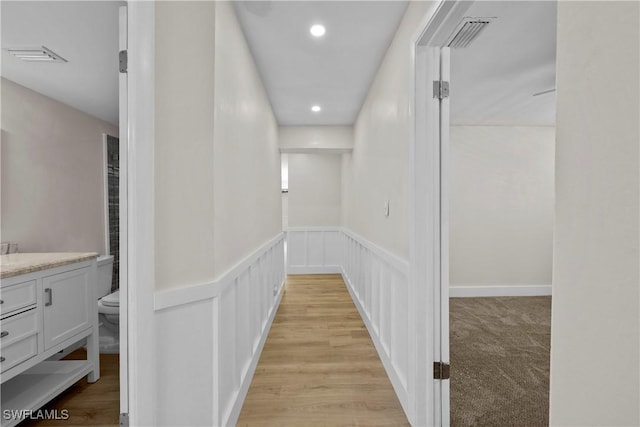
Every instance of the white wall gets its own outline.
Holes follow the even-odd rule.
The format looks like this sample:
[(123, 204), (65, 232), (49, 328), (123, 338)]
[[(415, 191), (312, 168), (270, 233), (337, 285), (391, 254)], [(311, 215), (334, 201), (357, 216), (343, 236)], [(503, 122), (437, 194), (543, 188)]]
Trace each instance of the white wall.
[[(408, 227), (408, 151), (411, 128), (412, 100), (411, 40), (423, 16), (433, 3), (425, 0), (424, 2), (410, 2), (403, 19), (372, 84), (354, 127), (355, 136), (354, 147), (346, 180), (348, 190), (346, 211), (348, 212), (345, 225), (351, 230), (398, 256), (407, 259), (409, 254)], [(387, 199), (390, 203), (390, 216), (385, 218), (384, 205)]]
[[(154, 350), (158, 357), (150, 362), (155, 372), (153, 425), (234, 425), (249, 385), (263, 344), (279, 303), (284, 276), (284, 242), (282, 233), (280, 159), (277, 143), (277, 124), (230, 2), (156, 2), (156, 109), (155, 210), (156, 290), (154, 304)], [(185, 362), (185, 349), (191, 353)]]
[[(558, 2), (556, 177), (556, 201), (554, 252), (551, 361), (550, 425), (640, 425), (639, 286), (639, 119), (639, 4), (635, 2)], [(595, 89), (599, 82), (607, 82), (603, 90)]]
[(155, 212), (156, 289), (185, 286), (214, 279), (214, 178), (212, 170), (214, 163), (214, 52), (212, 48), (215, 38), (215, 4), (211, 2), (169, 2), (156, 3), (156, 46), (155, 83), (156, 87)]
[[(415, 401), (414, 379), (420, 377), (412, 354), (410, 311), (408, 267), (400, 268), (394, 266), (406, 265), (409, 254), (408, 218), (409, 212), (409, 146), (414, 124), (412, 40), (424, 15), (435, 7), (434, 1), (409, 2), (403, 18), (376, 74), (354, 126), (354, 146), (352, 154), (343, 155), (343, 225), (348, 236), (345, 257), (345, 274), (349, 288), (365, 321), (387, 373), (410, 421), (418, 416)], [(389, 201), (389, 216), (385, 215), (385, 201)]]
[(290, 153), (299, 152), (307, 152), (321, 149), (338, 151), (351, 150), (353, 147), (353, 128), (350, 126), (281, 126), (279, 129), (279, 144), (281, 151)]
[(340, 155), (334, 154), (288, 154), (289, 176), (288, 213), (288, 226), (293, 227), (336, 226), (341, 225), (341, 178), (342, 160)]
[(117, 127), (10, 81), (2, 78), (1, 193), (1, 233), (3, 241), (16, 241), (21, 252), (68, 251), (86, 251), (105, 252), (105, 228), (103, 166), (103, 133), (118, 136)]
[(277, 143), (277, 125), (261, 81), (231, 7), (227, 2), (161, 2), (156, 8), (156, 219), (156, 289), (187, 286), (214, 280), (264, 243), (281, 231), (280, 158)]
[(262, 244), (282, 231), (281, 164), (278, 146), (278, 127), (265, 90), (230, 2), (216, 2), (215, 37), (215, 125), (214, 134), (215, 144), (213, 169), (215, 202), (214, 207), (214, 268), (217, 276), (222, 274)]
[(553, 235), (555, 131), (552, 127), (466, 126), (453, 126), (451, 130), (450, 223), (450, 285), (480, 286), (493, 285), (551, 285)]

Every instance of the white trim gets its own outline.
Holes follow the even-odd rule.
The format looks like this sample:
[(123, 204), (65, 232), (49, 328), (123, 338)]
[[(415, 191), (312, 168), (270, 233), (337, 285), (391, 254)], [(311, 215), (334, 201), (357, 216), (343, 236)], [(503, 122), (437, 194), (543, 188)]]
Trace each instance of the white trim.
[[(162, 327), (163, 339), (158, 338), (156, 350), (162, 357), (164, 366), (175, 365), (176, 369), (163, 373), (164, 382), (176, 388), (158, 393), (157, 410), (160, 414), (154, 425), (173, 425), (181, 423), (191, 425), (233, 425), (237, 420), (282, 297), (285, 280), (284, 245), (284, 233), (278, 233), (275, 237), (245, 258), (217, 280), (198, 285), (155, 292), (155, 314)], [(183, 355), (173, 344), (176, 340), (189, 347), (202, 345), (202, 349), (190, 358), (190, 366), (181, 370)], [(190, 396), (191, 387), (197, 387), (206, 394)], [(200, 408), (195, 412), (189, 410), (190, 406)]]
[(278, 234), (226, 272), (221, 277), (214, 281), (183, 287), (158, 291), (154, 295), (154, 310), (158, 311), (215, 297), (221, 294), (227, 287), (253, 264), (266, 252), (277, 245), (285, 238), (283, 232)]
[(490, 297), (513, 296), (519, 297), (534, 296), (550, 296), (552, 292), (552, 285), (548, 284), (546, 285), (454, 285), (450, 286), (450, 297), (454, 298), (475, 297)]
[[(128, 164), (129, 106), (128, 75), (120, 72), (118, 76), (119, 130), (118, 135), (119, 141), (118, 145), (119, 161), (119, 192), (118, 196), (119, 210), (119, 243), (118, 247), (119, 261), (119, 285), (120, 292), (119, 351), (122, 356), (119, 359), (119, 386), (120, 413), (129, 413), (129, 388), (130, 384), (129, 375), (129, 330), (128, 251), (127, 247), (128, 243)], [(128, 6), (120, 6), (119, 11), (119, 50), (126, 50), (128, 45)], [(108, 137), (105, 137), (105, 168), (107, 167)], [(106, 207), (108, 210), (108, 180), (105, 184)], [(106, 231), (109, 235), (109, 224), (107, 219)], [(110, 240), (107, 245), (110, 254)], [(104, 174), (106, 181), (108, 174)]]
[(345, 230), (342, 227), (338, 226), (311, 226), (307, 227), (288, 227), (284, 230), (288, 232), (290, 231), (293, 232), (304, 232), (311, 231), (316, 232), (327, 231), (331, 232), (332, 231), (341, 231)]
[(221, 282), (213, 281), (173, 289), (169, 289), (155, 292), (154, 297), (154, 311), (159, 311), (179, 306), (193, 303), (204, 300), (213, 298), (220, 294)]
[(128, 14), (128, 129), (121, 129), (120, 133), (127, 132), (126, 162), (127, 194), (127, 230), (126, 253), (121, 251), (121, 263), (126, 262), (127, 283), (135, 284), (127, 287), (127, 307), (120, 310), (126, 310), (128, 333), (128, 361), (129, 421), (131, 425), (156, 425), (154, 404), (156, 391), (155, 340), (153, 298), (155, 283), (154, 195), (155, 91), (155, 2), (139, 1), (128, 1)]
[(287, 274), (339, 274), (341, 262), (343, 255), (342, 239), (343, 231), (342, 227), (291, 227), (286, 230), (287, 236)]
[(370, 241), (350, 230), (345, 228), (340, 230), (346, 235), (356, 240), (370, 251), (382, 258), (394, 268), (400, 272), (407, 276), (409, 272), (409, 263), (405, 260), (399, 257)]
[(243, 381), (231, 411), (227, 419), (222, 425), (236, 425), (247, 394), (250, 386), (265, 343), (276, 315), (284, 293), (283, 289), (284, 282), (280, 287), (276, 301), (272, 309), (265, 328)]
[(408, 281), (406, 270), (401, 267), (406, 263), (384, 249), (359, 237), (348, 230), (343, 230), (344, 242), (342, 275), (351, 296), (366, 326), (398, 398), (405, 412), (409, 418), (410, 407), (409, 384), (411, 380), (410, 363), (410, 337), (407, 332), (410, 326), (407, 306), (409, 306)]
[(407, 402), (407, 393), (397, 372), (390, 357), (388, 356), (379, 334), (373, 326), (361, 302), (355, 293), (353, 285), (344, 270), (343, 268), (341, 273), (343, 280), (347, 286), (347, 289), (366, 327), (370, 337), (382, 362), (386, 372), (398, 397), (401, 402)]
[(443, 381), (433, 380), (431, 368), (433, 361), (442, 357), (441, 334), (443, 322), (448, 322), (445, 311), (441, 309), (441, 303), (446, 294), (439, 291), (444, 287), (440, 275), (442, 250), (440, 238), (441, 233), (440, 202), (441, 193), (440, 156), (440, 118), (438, 102), (431, 97), (431, 80), (439, 79), (440, 48), (455, 26), (473, 1), (442, 0), (432, 6), (425, 15), (410, 43), (411, 73), (411, 103), (413, 114), (409, 145), (409, 206), (408, 217), (409, 231), (409, 353), (410, 361), (408, 421), (415, 425), (441, 425), (447, 422), (448, 402), (443, 402), (447, 397), (447, 385), (443, 386)]
[(347, 154), (353, 152), (353, 148), (286, 148), (280, 147), (279, 149), (281, 154)]
[(341, 266), (338, 265), (334, 266), (292, 266), (288, 267), (287, 274), (292, 275), (302, 275), (325, 274), (341, 274), (342, 270)]
[(109, 220), (108, 197), (108, 135), (104, 132), (102, 135), (102, 155), (103, 177), (103, 212), (104, 220), (103, 224), (104, 228), (104, 235), (105, 239), (104, 244), (104, 255), (110, 255), (110, 239)]

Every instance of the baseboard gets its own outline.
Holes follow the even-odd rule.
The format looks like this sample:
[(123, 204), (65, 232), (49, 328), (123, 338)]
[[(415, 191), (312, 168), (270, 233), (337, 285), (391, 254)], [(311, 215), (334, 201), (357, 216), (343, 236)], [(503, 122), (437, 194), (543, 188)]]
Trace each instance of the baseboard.
[(318, 274), (340, 274), (342, 271), (341, 266), (289, 266), (287, 273), (289, 275), (295, 275)]
[(391, 360), (387, 355), (383, 345), (365, 310), (355, 292), (351, 283), (343, 269), (341, 269), (341, 274), (351, 298), (359, 313), (366, 327), (370, 337), (391, 383), (397, 396), (399, 401), (403, 407), (405, 414), (409, 414), (408, 408), (404, 406), (407, 401), (407, 395), (401, 380), (395, 369)]
[(457, 298), (470, 297), (490, 297), (513, 296), (550, 296), (552, 293), (552, 285), (492, 285), (488, 286), (484, 285), (474, 285), (456, 286), (450, 286), (449, 293), (451, 297)]
[(238, 392), (234, 403), (227, 419), (222, 425), (227, 426), (232, 426), (236, 425), (250, 386), (265, 343), (270, 331), (273, 321), (274, 320), (283, 296), (284, 290), (284, 281), (280, 287), (276, 300), (273, 306), (265, 328), (257, 347), (242, 384)]

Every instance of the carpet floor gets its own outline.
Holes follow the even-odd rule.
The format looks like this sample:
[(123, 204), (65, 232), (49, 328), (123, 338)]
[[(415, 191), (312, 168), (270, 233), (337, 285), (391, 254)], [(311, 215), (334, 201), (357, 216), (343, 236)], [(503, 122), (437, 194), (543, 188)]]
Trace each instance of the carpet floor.
[(450, 298), (451, 426), (548, 426), (551, 297), (494, 297), (490, 298)]

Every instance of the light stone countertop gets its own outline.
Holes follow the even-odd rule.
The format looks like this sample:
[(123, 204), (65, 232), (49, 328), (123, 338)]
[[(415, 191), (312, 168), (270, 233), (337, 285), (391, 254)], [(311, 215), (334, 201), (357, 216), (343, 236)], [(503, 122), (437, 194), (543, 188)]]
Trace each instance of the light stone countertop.
[(76, 253), (67, 252), (63, 253), (16, 253), (4, 255), (0, 255), (0, 278), (6, 278), (56, 267), (96, 258), (98, 254), (94, 252), (88, 252)]

